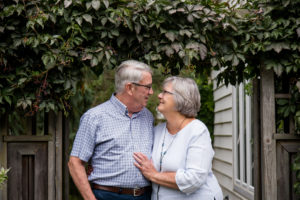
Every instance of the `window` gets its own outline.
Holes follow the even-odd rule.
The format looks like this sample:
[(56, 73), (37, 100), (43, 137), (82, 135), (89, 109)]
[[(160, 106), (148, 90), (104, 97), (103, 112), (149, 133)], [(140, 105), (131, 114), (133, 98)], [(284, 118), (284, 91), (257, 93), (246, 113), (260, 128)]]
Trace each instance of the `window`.
[(250, 199), (254, 198), (253, 168), (254, 164), (253, 157), (253, 136), (251, 128), (251, 122), (252, 124), (251, 115), (251, 97), (245, 93), (245, 83), (242, 83), (233, 88), (233, 115), (234, 143), (234, 149), (233, 147), (234, 155), (234, 189), (242, 195)]

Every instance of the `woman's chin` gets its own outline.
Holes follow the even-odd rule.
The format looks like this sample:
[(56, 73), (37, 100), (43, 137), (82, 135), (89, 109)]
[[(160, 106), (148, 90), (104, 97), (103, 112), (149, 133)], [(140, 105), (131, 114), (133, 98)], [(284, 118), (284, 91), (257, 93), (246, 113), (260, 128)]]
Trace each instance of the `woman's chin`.
[(157, 107), (157, 109), (160, 113), (161, 111), (161, 105), (160, 103)]

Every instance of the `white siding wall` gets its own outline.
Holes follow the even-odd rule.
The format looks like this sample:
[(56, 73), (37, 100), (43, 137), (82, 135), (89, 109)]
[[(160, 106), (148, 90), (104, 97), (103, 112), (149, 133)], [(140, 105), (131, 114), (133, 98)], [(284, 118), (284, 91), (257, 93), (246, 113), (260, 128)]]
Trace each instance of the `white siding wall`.
[(234, 171), (233, 166), (233, 117), (233, 108), (232, 101), (233, 103), (232, 92), (232, 86), (227, 87), (222, 83), (217, 86), (216, 76), (219, 72), (213, 71), (212, 76), (214, 83), (214, 96), (215, 106), (214, 113), (215, 111), (214, 128), (214, 145), (215, 155), (213, 163), (213, 169), (214, 173), (218, 180), (221, 187), (222, 187), (224, 198), (226, 197), (230, 200), (246, 200), (246, 199), (234, 191), (233, 176)]

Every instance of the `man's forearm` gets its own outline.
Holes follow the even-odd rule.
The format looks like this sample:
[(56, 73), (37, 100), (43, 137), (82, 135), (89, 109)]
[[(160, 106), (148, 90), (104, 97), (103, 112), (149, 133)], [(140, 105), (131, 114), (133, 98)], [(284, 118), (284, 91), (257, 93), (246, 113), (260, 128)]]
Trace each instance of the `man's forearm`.
[(84, 165), (84, 161), (83, 163), (79, 158), (71, 156), (69, 161), (68, 164), (70, 173), (75, 184), (80, 192), (82, 196), (85, 200), (96, 200), (96, 199), (92, 191), (89, 183), (88, 180)]

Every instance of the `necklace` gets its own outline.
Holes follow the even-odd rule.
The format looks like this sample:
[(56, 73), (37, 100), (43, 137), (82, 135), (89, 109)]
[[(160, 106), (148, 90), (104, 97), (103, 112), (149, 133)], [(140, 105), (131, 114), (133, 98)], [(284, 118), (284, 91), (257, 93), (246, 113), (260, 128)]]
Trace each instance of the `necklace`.
[[(162, 162), (164, 157), (168, 151), (172, 144), (174, 140), (177, 136), (177, 132), (175, 136), (175, 138), (174, 136), (172, 140), (165, 151), (164, 150), (165, 142), (165, 138), (167, 130), (167, 123), (165, 128), (163, 140), (161, 148), (160, 159), (160, 172), (162, 167)], [(179, 132), (181, 127), (183, 123), (186, 119), (186, 116), (181, 122), (178, 128), (178, 132)]]
[[(164, 157), (168, 151), (172, 144), (174, 140), (177, 136), (177, 133), (179, 132), (182, 125), (186, 118), (186, 116), (181, 122), (178, 128), (178, 132), (176, 133), (175, 137), (173, 137), (172, 141), (170, 143), (165, 151), (164, 152), (165, 138), (167, 130), (167, 123), (166, 125), (164, 133), (163, 141), (162, 143), (160, 157), (160, 164), (159, 171), (163, 170), (162, 169), (162, 162)], [(158, 194), (160, 189), (160, 185), (158, 185), (157, 192), (157, 200), (159, 199), (159, 194)]]

